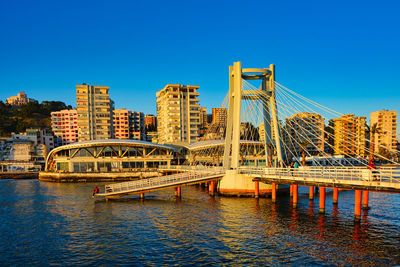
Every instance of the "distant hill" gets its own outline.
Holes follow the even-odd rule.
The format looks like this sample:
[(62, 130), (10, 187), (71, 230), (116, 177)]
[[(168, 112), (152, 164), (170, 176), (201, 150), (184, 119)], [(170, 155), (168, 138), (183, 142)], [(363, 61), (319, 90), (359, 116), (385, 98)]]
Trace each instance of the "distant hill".
[(38, 101), (35, 100), (24, 105), (17, 106), (13, 106), (6, 104), (2, 101), (0, 101), (0, 136), (5, 137), (10, 136), (12, 132), (24, 132), (28, 128), (40, 128), (51, 127), (50, 113), (54, 111), (58, 111), (64, 109), (71, 109), (72, 107), (60, 101), (43, 101), (40, 105)]

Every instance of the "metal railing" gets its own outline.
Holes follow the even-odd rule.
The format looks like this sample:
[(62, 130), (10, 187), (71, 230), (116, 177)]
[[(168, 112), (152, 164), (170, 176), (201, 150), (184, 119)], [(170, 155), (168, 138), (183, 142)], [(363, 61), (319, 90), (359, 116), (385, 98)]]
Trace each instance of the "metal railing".
[(226, 170), (222, 167), (212, 166), (206, 166), (198, 165), (194, 166), (184, 165), (175, 165), (171, 166), (159, 166), (159, 170), (175, 170), (180, 171), (178, 170), (185, 171), (196, 171), (196, 172), (200, 171), (207, 172), (211, 171), (212, 172), (217, 171), (221, 171)]
[(105, 194), (116, 194), (120, 193), (136, 191), (152, 189), (162, 187), (169, 185), (179, 184), (189, 182), (208, 179), (208, 177), (216, 176), (225, 173), (221, 171), (211, 171), (206, 172), (197, 172), (193, 171), (177, 174), (150, 178), (133, 181), (119, 183), (107, 185), (105, 185)]
[[(350, 183), (357, 181), (366, 182), (375, 182), (396, 183), (398, 188), (400, 181), (400, 168), (379, 168), (371, 170), (366, 168), (354, 167), (311, 167), (289, 168), (264, 168), (240, 167), (237, 172), (251, 176), (257, 176), (285, 180), (307, 180), (316, 182), (321, 181), (321, 182)], [(136, 191), (149, 190), (164, 187), (209, 179), (211, 177), (225, 174), (225, 169), (221, 167), (193, 166), (164, 166), (160, 169), (172, 170), (171, 169), (186, 171), (183, 173), (169, 175), (113, 184), (105, 185), (105, 191), (104, 195), (121, 194)]]
[(371, 170), (366, 168), (352, 167), (316, 167), (294, 168), (254, 168), (242, 167), (238, 169), (240, 173), (251, 175), (268, 176), (276, 176), (273, 178), (284, 179), (288, 179), (307, 178), (315, 180), (316, 179), (340, 180), (353, 181), (373, 181), (395, 183), (400, 183), (400, 169), (394, 168), (380, 168)]

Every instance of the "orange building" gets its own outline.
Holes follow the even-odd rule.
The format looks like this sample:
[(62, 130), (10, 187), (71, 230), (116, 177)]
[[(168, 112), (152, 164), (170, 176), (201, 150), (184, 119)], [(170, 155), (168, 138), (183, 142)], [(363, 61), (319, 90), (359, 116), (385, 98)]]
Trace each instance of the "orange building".
[(155, 116), (151, 114), (147, 115), (146, 115), (144, 119), (145, 123), (146, 130), (147, 129), (151, 128), (151, 131), (153, 131), (157, 129), (157, 120), (156, 116)]
[(144, 113), (140, 112), (131, 111), (126, 109), (118, 109), (114, 110), (113, 121), (114, 124), (115, 138), (120, 139), (127, 139), (144, 140), (146, 139), (145, 132)]

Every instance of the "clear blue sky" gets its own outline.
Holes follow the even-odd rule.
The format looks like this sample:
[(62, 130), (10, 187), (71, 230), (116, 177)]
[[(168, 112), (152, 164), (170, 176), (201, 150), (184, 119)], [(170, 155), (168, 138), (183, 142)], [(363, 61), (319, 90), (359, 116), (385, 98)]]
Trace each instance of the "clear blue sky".
[(125, 108), (151, 113), (156, 113), (155, 93), (169, 83), (176, 83), (200, 85), (200, 104), (209, 108), (219, 106), (228, 90), (228, 66), (235, 61), (242, 61), (243, 67), (266, 67), (272, 63), (276, 64), (278, 82), (311, 99), (342, 113), (352, 113), (369, 117), (370, 112), (383, 109), (396, 110), (400, 113), (400, 21), (399, 17), (400, 1), (214, 1), (82, 1), (3, 1), (0, 5), (0, 96), (3, 101), (9, 96), (24, 90), (30, 97), (40, 100), (59, 100), (75, 106), (75, 84), (87, 83), (110, 86), (110, 93), (118, 108)]

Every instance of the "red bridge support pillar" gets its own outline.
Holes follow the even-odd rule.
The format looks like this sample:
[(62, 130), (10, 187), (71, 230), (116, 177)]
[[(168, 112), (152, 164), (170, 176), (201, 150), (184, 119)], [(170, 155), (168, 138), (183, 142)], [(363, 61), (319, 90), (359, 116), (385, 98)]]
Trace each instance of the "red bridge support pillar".
[(333, 188), (333, 204), (338, 204), (338, 188)]
[(294, 196), (293, 195), (293, 186), (294, 185), (290, 184), (290, 197)]
[(254, 196), (255, 198), (259, 198), (259, 181), (255, 181), (255, 189)]
[(273, 182), (271, 185), (272, 187), (272, 194), (271, 192), (272, 202), (275, 203), (276, 201), (276, 183)]
[(209, 194), (210, 196), (214, 196), (215, 194), (214, 189), (215, 191), (215, 181), (211, 181), (209, 184)]
[(175, 197), (181, 198), (181, 187), (175, 187)]
[(325, 196), (326, 188), (324, 187), (320, 187), (319, 204), (319, 213), (321, 213), (321, 214), (325, 213)]
[(297, 185), (293, 185), (293, 208), (296, 208), (297, 207), (298, 199), (298, 185), (296, 184)]
[(310, 186), (309, 189), (309, 200), (313, 200), (314, 198), (314, 186)]
[(354, 220), (357, 222), (359, 222), (361, 218), (361, 206), (362, 194), (362, 190), (355, 190), (355, 207), (354, 214), (355, 212)]
[(140, 199), (144, 199), (144, 193), (141, 193), (140, 195)]
[(368, 204), (369, 200), (369, 191), (367, 190), (363, 190), (362, 203), (362, 208), (366, 210), (370, 209), (369, 208)]

